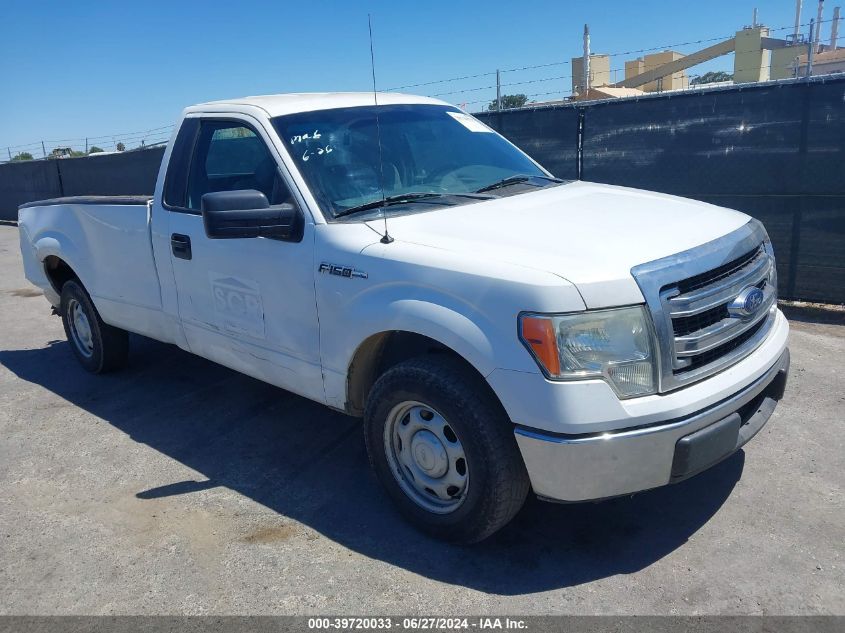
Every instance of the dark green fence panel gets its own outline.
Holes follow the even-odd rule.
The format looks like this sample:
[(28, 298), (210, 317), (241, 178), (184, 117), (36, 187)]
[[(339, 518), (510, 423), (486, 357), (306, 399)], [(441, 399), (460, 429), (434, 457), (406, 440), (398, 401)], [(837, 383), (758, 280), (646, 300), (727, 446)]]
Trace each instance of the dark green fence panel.
[(85, 157), (12, 162), (0, 164), (0, 220), (17, 220), (18, 206), (28, 202), (64, 196), (89, 195), (152, 195), (165, 147), (157, 147), (151, 149)]
[(515, 110), (498, 113), (486, 113), (478, 117), (538, 161), (555, 176), (565, 179), (577, 179), (578, 131), (579, 110), (572, 106), (543, 108)]
[(678, 93), (568, 106), (485, 113), (481, 117), (557, 175), (568, 178), (578, 174), (584, 180), (635, 187), (694, 198), (747, 213), (765, 223), (778, 257), (779, 281), (781, 297), (845, 304), (845, 77), (832, 77), (741, 86), (698, 92)]
[(18, 205), (31, 201), (62, 196), (59, 175), (55, 161), (34, 161), (12, 162), (0, 165), (0, 220), (9, 221), (17, 221)]

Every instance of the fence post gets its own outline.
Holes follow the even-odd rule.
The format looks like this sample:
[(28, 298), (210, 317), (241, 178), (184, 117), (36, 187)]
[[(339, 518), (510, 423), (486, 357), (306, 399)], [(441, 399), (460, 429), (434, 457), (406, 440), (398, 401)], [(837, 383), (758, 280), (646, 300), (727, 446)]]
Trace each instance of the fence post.
[(811, 102), (811, 94), (812, 84), (808, 83), (802, 85), (804, 91), (802, 109), (798, 151), (802, 168), (799, 176), (800, 180), (798, 187), (800, 194), (798, 198), (798, 208), (793, 210), (793, 215), (789, 261), (789, 271), (786, 286), (785, 299), (796, 299), (797, 272), (801, 242), (801, 232), (803, 221), (804, 209), (809, 195), (805, 189), (806, 163), (808, 151), (808, 144)]
[(576, 135), (576, 180), (583, 180), (583, 143), (585, 124), (585, 118), (586, 108), (578, 107), (577, 110), (578, 113)]
[(815, 20), (811, 19), (809, 25), (810, 32), (808, 46), (808, 56), (806, 73), (806, 77), (809, 79), (812, 75), (812, 70), (814, 54), (814, 21)]
[(500, 76), (500, 72), (498, 68), (496, 71), (496, 96), (497, 110), (500, 111), (502, 110), (501, 85)]
[(59, 188), (59, 197), (65, 197), (65, 189), (62, 175), (61, 170), (61, 166), (62, 160), (57, 158), (49, 162), (56, 164), (55, 165), (56, 169)]

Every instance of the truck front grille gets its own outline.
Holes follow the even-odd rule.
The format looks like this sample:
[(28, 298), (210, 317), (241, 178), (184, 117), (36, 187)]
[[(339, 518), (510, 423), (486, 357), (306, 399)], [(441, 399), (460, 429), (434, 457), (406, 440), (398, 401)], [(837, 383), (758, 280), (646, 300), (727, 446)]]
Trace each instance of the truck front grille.
[(715, 348), (700, 354), (690, 359), (691, 361), (689, 365), (681, 371), (690, 371), (712, 364), (735, 350), (740, 348), (755, 336), (762, 327), (766, 324), (766, 320), (760, 320), (749, 329)]
[[(774, 259), (765, 244), (765, 231), (758, 222), (752, 221), (741, 230), (718, 240), (672, 257), (636, 267), (632, 272), (646, 298), (654, 323), (660, 347), (660, 362), (661, 392), (669, 391), (716, 373), (737, 362), (755, 349), (764, 338), (774, 321), (776, 294)], [(762, 303), (749, 314), (741, 314), (737, 307), (729, 307), (739, 295), (750, 288), (762, 290)]]

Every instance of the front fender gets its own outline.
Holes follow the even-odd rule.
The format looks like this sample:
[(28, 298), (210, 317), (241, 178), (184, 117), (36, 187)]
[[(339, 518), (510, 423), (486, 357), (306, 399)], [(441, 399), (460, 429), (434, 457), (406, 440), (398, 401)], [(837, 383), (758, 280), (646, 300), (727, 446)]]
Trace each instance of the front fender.
[[(383, 306), (377, 311), (378, 315), (369, 314), (360, 322), (366, 325), (355, 338), (360, 342), (380, 333), (398, 330), (422, 335), (437, 341), (453, 350), (474, 366), (484, 377), (496, 369), (494, 359), (495, 353), (490, 338), (490, 334), (482, 329), (483, 321), (476, 321), (450, 307), (429, 301), (416, 299), (400, 299)], [(358, 346), (345, 352), (341, 369), (346, 370), (351, 363)], [(363, 305), (362, 312), (372, 312)], [(479, 315), (475, 313), (474, 318), (478, 319)]]
[(482, 375), (486, 376), (494, 370), (496, 352), (491, 341), (491, 332), (485, 330), (485, 320), (477, 314), (470, 316), (458, 310), (447, 297), (440, 297), (441, 302), (433, 301), (433, 297), (412, 299), (375, 297), (373, 292), (366, 292), (353, 303), (347, 305), (341, 310), (332, 310), (329, 317), (326, 310), (321, 310), (321, 351), (326, 401), (328, 405), (340, 409), (346, 409), (348, 371), (358, 351), (371, 337), (388, 332), (401, 331), (422, 335), (447, 346), (466, 360)]
[(315, 279), (321, 335), (321, 351), (327, 402), (332, 406), (344, 409), (347, 373), (358, 348), (371, 337), (384, 332), (399, 331), (423, 335), (453, 350), (485, 377), (498, 368), (538, 374), (539, 367), (517, 337), (519, 311), (555, 312), (584, 309), (583, 301), (574, 286), (562, 278), (549, 272), (473, 257), (472, 253), (459, 253), (398, 241), (390, 246), (372, 245), (355, 255), (350, 253), (351, 247), (340, 248), (331, 240), (320, 246), (320, 261), (337, 261), (363, 274), (357, 278), (318, 273)]

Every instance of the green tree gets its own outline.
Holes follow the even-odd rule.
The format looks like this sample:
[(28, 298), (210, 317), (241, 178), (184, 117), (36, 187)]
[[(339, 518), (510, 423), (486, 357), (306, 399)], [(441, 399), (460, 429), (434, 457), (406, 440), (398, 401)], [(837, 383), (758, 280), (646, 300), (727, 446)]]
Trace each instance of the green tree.
[[(502, 105), (502, 109), (506, 109), (519, 108), (525, 105), (529, 98), (524, 94), (515, 94), (513, 95), (503, 95), (501, 99)], [(496, 111), (498, 108), (497, 100), (494, 99), (488, 106), (488, 111)]]
[(694, 78), (690, 81), (690, 85), (699, 85), (720, 82), (730, 81), (733, 79), (733, 75), (724, 71), (711, 71)]
[(33, 155), (28, 152), (21, 152), (12, 157), (11, 161), (24, 161), (33, 160)]
[(116, 150), (120, 152), (126, 151), (125, 150), (125, 146), (123, 142), (118, 142), (116, 146)]
[(88, 154), (100, 153), (104, 151), (103, 149), (97, 146), (93, 146), (89, 149)]

